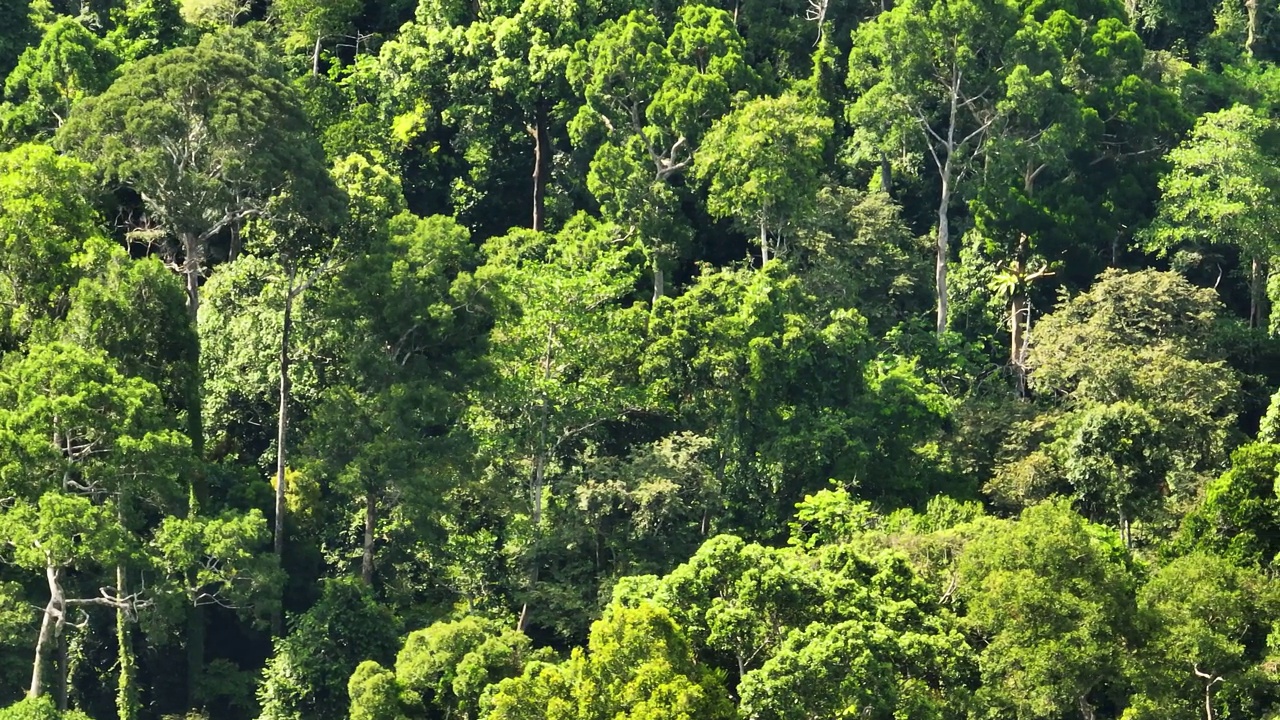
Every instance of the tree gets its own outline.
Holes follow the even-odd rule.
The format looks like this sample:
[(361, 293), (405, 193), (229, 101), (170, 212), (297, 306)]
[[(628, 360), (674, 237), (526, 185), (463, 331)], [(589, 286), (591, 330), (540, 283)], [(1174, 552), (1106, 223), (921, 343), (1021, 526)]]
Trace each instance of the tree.
[(1163, 428), (1155, 417), (1139, 405), (1123, 401), (1112, 404), (1092, 407), (1080, 413), (1064, 453), (1065, 474), (1090, 517), (1114, 519), (1127, 537), (1129, 523), (1133, 518), (1150, 515), (1150, 507), (1158, 501), (1169, 471), (1168, 458), (1174, 451), (1159, 442)]
[(77, 710), (67, 711), (59, 711), (51, 699), (45, 696), (38, 698), (26, 698), (8, 707), (0, 709), (0, 720), (88, 720), (89, 716)]
[(491, 291), (476, 279), (477, 257), (466, 230), (445, 217), (419, 218), (405, 212), (391, 221), (385, 238), (342, 269), (321, 312), (336, 326), (342, 347), (334, 349), (333, 377), (313, 413), (301, 451), (302, 461), (358, 507), (363, 526), (360, 575), (372, 584), (381, 521), (392, 511), (421, 513), (420, 519), (438, 505), (442, 489), (465, 470), (464, 449), (469, 441), (461, 427), (467, 389), (484, 369), (478, 358), (487, 348)]
[[(64, 629), (74, 609), (90, 605), (105, 605), (111, 607), (129, 607), (135, 600), (104, 587), (101, 596), (68, 597), (64, 584), (68, 575), (112, 566), (130, 553), (128, 533), (118, 524), (116, 511), (110, 506), (94, 505), (89, 499), (50, 491), (34, 502), (26, 499), (17, 502), (0, 517), (0, 538), (13, 551), (13, 561), (23, 570), (47, 578), (49, 599), (43, 610), (40, 629), (36, 642), (28, 697), (34, 699), (49, 693), (46, 677), (47, 665), (55, 644), (61, 641)], [(58, 670), (64, 679), (67, 669), (64, 663)], [(59, 698), (59, 706), (65, 709), (66, 701), (64, 695)], [(65, 679), (58, 685), (65, 688)]]
[(5, 81), (5, 104), (0, 107), (0, 131), (10, 143), (48, 138), (67, 120), (71, 109), (79, 100), (99, 94), (107, 89), (114, 79), (118, 61), (105, 44), (74, 18), (62, 18), (46, 29), (39, 45), (25, 50), (18, 65)]
[(774, 654), (792, 629), (803, 628), (818, 619), (824, 591), (820, 578), (805, 566), (804, 558), (789, 550), (777, 550), (746, 542), (734, 536), (722, 535), (707, 540), (694, 556), (662, 579), (655, 597), (687, 633), (698, 649), (704, 648), (727, 655), (735, 665), (739, 681)]
[(180, 48), (133, 63), (103, 95), (82, 102), (59, 133), (59, 145), (94, 163), (107, 177), (135, 190), (146, 205), (150, 221), (179, 245), (165, 252), (187, 280), (188, 310), (194, 323), (199, 307), (199, 284), (209, 260), (209, 245), (217, 235), (268, 212), (271, 200), (285, 189), (303, 197), (326, 177), (321, 154), (293, 92), (280, 81), (260, 74), (247, 59), (203, 46)]
[(1198, 704), (1204, 709), (1203, 720), (1214, 720), (1223, 701), (1215, 701), (1215, 693), (1228, 688), (1260, 663), (1267, 652), (1266, 640), (1277, 598), (1269, 580), (1255, 570), (1235, 566), (1225, 558), (1197, 552), (1177, 559), (1159, 570), (1138, 593), (1138, 604), (1155, 626), (1148, 636), (1151, 642), (1138, 684), (1151, 693), (1134, 704), (1149, 713), (1171, 718), (1199, 716), (1192, 709)]
[(1280, 197), (1275, 189), (1280, 186), (1280, 168), (1270, 157), (1268, 133), (1275, 131), (1273, 123), (1245, 105), (1236, 106), (1201, 117), (1189, 139), (1169, 154), (1171, 170), (1161, 182), (1163, 196), (1156, 221), (1147, 237), (1149, 247), (1165, 254), (1189, 242), (1234, 244), (1249, 261), (1250, 323), (1253, 327), (1266, 327), (1265, 302), (1266, 264), (1277, 251), (1274, 238), (1280, 225)]
[(66, 312), (71, 290), (80, 277), (72, 261), (88, 241), (100, 235), (99, 219), (90, 201), (91, 168), (73, 159), (60, 156), (47, 146), (25, 145), (0, 155), (0, 276), (5, 280), (0, 285), (0, 347), (11, 349), (28, 336), (36, 325), (43, 321), (60, 319)]
[(440, 622), (409, 634), (396, 659), (395, 674), (399, 687), (443, 717), (476, 720), (481, 716), (482, 695), (505, 678), (519, 676), (528, 662), (548, 659), (548, 652), (533, 650), (531, 640), (520, 631), (473, 615), (454, 622)]
[[(105, 176), (130, 188), (140, 196), (148, 213), (147, 222), (160, 230), (142, 235), (158, 241), (167, 262), (185, 278), (190, 325), (195, 326), (198, 317), (201, 279), (209, 268), (211, 243), (221, 233), (238, 230), (245, 221), (267, 215), (280, 192), (321, 203), (328, 201), (321, 151), (291, 90), (280, 81), (261, 74), (246, 58), (201, 46), (180, 48), (133, 63), (104, 94), (81, 103), (58, 134), (59, 145), (94, 163)], [(203, 427), (199, 399), (194, 397), (189, 406), (190, 435), (199, 453), (203, 445)]]
[(830, 185), (819, 190), (813, 211), (798, 219), (791, 234), (789, 266), (799, 276), (807, 291), (828, 309), (856, 308), (867, 320), (871, 334), (878, 337), (900, 323), (928, 311), (932, 304), (929, 258), (931, 243), (910, 231), (903, 211), (886, 192), (864, 192), (837, 185)]
[(1129, 523), (1140, 509), (1147, 520), (1156, 508), (1155, 497), (1192, 498), (1226, 456), (1239, 379), (1207, 339), (1212, 335), (1220, 307), (1213, 291), (1194, 287), (1178, 274), (1151, 270), (1129, 273), (1111, 270), (1102, 274), (1088, 292), (1073, 298), (1040, 321), (1034, 332), (1030, 354), (1031, 388), (1038, 396), (1059, 398), (1059, 405), (1014, 427), (1015, 435), (987, 490), (1014, 502), (1031, 502), (1071, 489), (1097, 519), (1116, 519), (1128, 541)]
[(1275, 490), (1280, 473), (1280, 446), (1267, 443), (1255, 443), (1240, 447), (1232, 453), (1230, 468), (1206, 486), (1203, 499), (1185, 514), (1175, 543), (1184, 552), (1199, 552), (1224, 558), (1242, 566), (1269, 566), (1280, 553), (1280, 544), (1275, 543), (1278, 502)]
[(193, 25), (210, 27), (225, 26), (234, 26), (242, 16), (248, 13), (250, 9), (250, 2), (246, 0), (180, 0), (181, 14), (185, 21)]
[(642, 235), (653, 269), (654, 301), (665, 294), (665, 276), (678, 253), (678, 238), (685, 230), (677, 217), (680, 194), (673, 182), (691, 167), (702, 137), (714, 120), (727, 112), (735, 96), (755, 81), (743, 56), (745, 45), (728, 12), (696, 4), (683, 7), (668, 39), (656, 14), (638, 10), (605, 24), (589, 41), (580, 41), (568, 66), (569, 80), (585, 101), (570, 125), (570, 136), (577, 145), (595, 147), (587, 182), (607, 219)]
[(951, 211), (954, 197), (964, 191), (963, 180), (980, 159), (989, 130), (996, 117), (995, 105), (1003, 95), (1002, 78), (1005, 45), (1018, 28), (1016, 6), (1010, 2), (981, 3), (908, 0), (875, 17), (857, 29), (849, 62), (848, 83), (857, 96), (848, 113), (854, 127), (853, 143), (863, 156), (878, 162), (898, 157), (922, 145), (938, 176), (935, 282), (937, 305), (937, 333), (942, 334), (948, 327), (948, 291), (947, 274), (951, 241)]
[[(339, 161), (332, 174), (350, 190), (347, 217), (342, 219), (334, 198), (330, 204), (314, 199), (300, 202), (288, 193), (279, 199), (285, 210), (273, 221), (265, 221), (252, 229), (262, 231), (262, 248), (274, 256), (284, 276), (278, 360), (278, 389), (276, 448), (275, 547), (277, 558), (283, 563), (285, 538), (286, 478), (291, 392), (290, 366), (293, 360), (291, 349), (295, 302), (316, 283), (347, 260), (372, 247), (385, 235), (388, 222), (404, 205), (399, 185), (383, 168), (370, 164), (363, 156), (353, 155)], [(277, 616), (274, 627), (277, 633), (282, 630), (282, 618)], [(328, 236), (337, 230), (337, 238), (330, 242)]]
[(485, 720), (522, 720), (542, 717), (546, 720), (654, 720), (658, 718), (719, 720), (732, 716), (732, 708), (719, 678), (711, 670), (695, 663), (685, 639), (666, 611), (647, 602), (634, 608), (612, 605), (601, 619), (593, 624), (586, 650), (576, 649), (571, 659), (561, 667), (531, 662), (521, 676), (500, 681), (486, 702)]
[(343, 720), (349, 706), (349, 679), (362, 661), (371, 660), (387, 664), (395, 650), (397, 630), (392, 615), (375, 602), (364, 584), (349, 578), (324, 580), (321, 598), (310, 610), (293, 619), (289, 636), (275, 639), (275, 652), (268, 662), (258, 694), (262, 705), (261, 720), (296, 720), (300, 718), (323, 720)]
[(707, 133), (694, 168), (695, 176), (709, 184), (707, 209), (716, 217), (734, 217), (742, 227), (757, 229), (763, 264), (767, 264), (771, 257), (785, 251), (785, 234), (791, 224), (813, 205), (827, 141), (832, 131), (832, 121), (820, 112), (814, 101), (790, 93), (777, 98), (758, 98), (717, 121)]
[(353, 21), (363, 8), (362, 4), (355, 0), (327, 0), (323, 2), (314, 2), (310, 0), (273, 0), (271, 7), (272, 15), (288, 33), (287, 43), (295, 48), (307, 47), (312, 50), (312, 75), (319, 75), (321, 51), (325, 40), (348, 33)]
[(166, 407), (177, 415), (187, 412), (199, 368), (196, 363), (197, 338), (193, 328), (186, 323), (185, 295), (181, 280), (166, 269), (158, 258), (151, 257), (135, 260), (124, 247), (102, 238), (95, 238), (85, 244), (74, 263), (82, 276), (67, 295), (68, 311), (54, 333), (58, 338), (81, 346), (100, 349), (132, 374), (156, 386)]
[(366, 660), (357, 667), (348, 684), (348, 692), (351, 702), (349, 717), (353, 720), (399, 720), (405, 717), (403, 707), (413, 703), (415, 699), (403, 693), (397, 684), (395, 675), (374, 661)]
[(182, 16), (180, 0), (125, 0), (123, 4), (118, 5), (112, 10), (111, 18), (115, 25), (106, 35), (107, 42), (121, 59), (131, 61), (166, 51), (178, 45), (186, 28)]
[(1092, 275), (1098, 271), (1098, 234), (1105, 240), (1124, 233), (1124, 222), (1141, 222), (1108, 208), (1097, 211), (1105, 203), (1092, 188), (1094, 168), (1103, 165), (1111, 176), (1138, 173), (1137, 180), (1154, 190), (1154, 178), (1141, 175), (1141, 162), (1167, 147), (1181, 131), (1182, 112), (1176, 97), (1150, 76), (1142, 44), (1114, 2), (1090, 5), (1035, 3), (1024, 6), (1019, 30), (1005, 48), (1004, 86), (983, 146), (983, 176), (970, 205), (974, 223), (970, 237), (979, 247), (979, 263), (998, 266), (990, 287), (1007, 303), (1010, 335), (1010, 364), (1021, 391), (1025, 391), (1033, 284), (1055, 275)]
[[(51, 593), (39, 639), (30, 695), (41, 695), (43, 666), (50, 642), (60, 642), (70, 607), (98, 604), (116, 609), (120, 681), (119, 713), (122, 719), (133, 716), (135, 684), (127, 623), (139, 605), (153, 602), (128, 588), (130, 566), (141, 552), (141, 514), (174, 507), (181, 501), (178, 480), (190, 468), (189, 441), (167, 425), (156, 387), (141, 379), (124, 377), (103, 353), (61, 343), (35, 346), (5, 370), (0, 389), (9, 410), (0, 415), (0, 485), (23, 501), (8, 518), (15, 524), (6, 531), (22, 568), (46, 575)], [(64, 584), (70, 575), (114, 565), (114, 581), (105, 582), (98, 597), (69, 597)], [(61, 538), (59, 522), (71, 523), (68, 536)], [(19, 533), (22, 523), (30, 524), (32, 536)], [(87, 541), (78, 544), (73, 535), (83, 532)]]
[(519, 676), (528, 663), (551, 659), (551, 654), (548, 650), (532, 651), (530, 639), (520, 631), (507, 628), (494, 621), (470, 615), (456, 621), (441, 621), (409, 634), (397, 656), (394, 672), (370, 660), (362, 663), (351, 677), (352, 718), (389, 719), (406, 715), (463, 720), (478, 720), (482, 715), (481, 698), (502, 680)]
[[(523, 496), (527, 513), (521, 512), (535, 535), (542, 532), (551, 474), (574, 447), (606, 424), (623, 420), (648, 408), (645, 392), (637, 380), (648, 309), (632, 299), (640, 269), (638, 244), (626, 238), (618, 227), (579, 216), (556, 236), (519, 230), (485, 244), (486, 263), (476, 277), (495, 286), (496, 314), (488, 355), (495, 377), (475, 395), (467, 423), (477, 438), (484, 461), (505, 481), (517, 483), (516, 497)], [(534, 546), (529, 562), (535, 569), (541, 561)], [(530, 588), (536, 590), (537, 570), (530, 570)]]
[(855, 620), (832, 625), (814, 624), (803, 630), (793, 631), (774, 655), (759, 668), (745, 675), (740, 686), (742, 714), (762, 720), (786, 720), (803, 717), (862, 718), (888, 717), (897, 698), (892, 669), (884, 658), (886, 651), (868, 646), (884, 639), (874, 630)]
[(909, 363), (874, 362), (864, 319), (850, 308), (829, 309), (781, 262), (759, 270), (705, 270), (684, 295), (660, 304), (655, 312), (642, 377), (684, 428), (714, 441), (715, 469), (726, 514), (712, 518), (761, 536), (780, 531), (793, 507), (805, 494), (822, 488), (832, 478), (864, 478), (866, 495), (889, 498), (925, 480), (912, 449), (927, 436), (945, 412), (940, 400)]
[(1082, 520), (1065, 502), (1050, 502), (1025, 510), (1017, 521), (993, 524), (965, 548), (960, 563), (959, 593), (967, 603), (969, 624), (986, 643), (979, 658), (983, 682), (977, 699), (1027, 718), (1056, 718), (1074, 710), (1084, 720), (1095, 717), (1098, 708), (1112, 701), (1108, 679), (1118, 676), (1125, 663), (1124, 650), (1133, 623), (1133, 579), (1122, 547), (1117, 536)]

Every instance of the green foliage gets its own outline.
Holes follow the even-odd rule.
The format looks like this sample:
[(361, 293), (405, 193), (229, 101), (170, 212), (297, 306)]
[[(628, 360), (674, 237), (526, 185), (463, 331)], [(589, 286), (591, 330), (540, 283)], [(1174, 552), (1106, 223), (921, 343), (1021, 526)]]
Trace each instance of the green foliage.
[(994, 709), (1005, 708), (1021, 717), (1058, 717), (1076, 707), (1098, 707), (1115, 701), (1107, 695), (1117, 689), (1107, 681), (1121, 672), (1125, 664), (1122, 649), (1133, 628), (1133, 577), (1118, 536), (1088, 523), (1073, 512), (1068, 504), (1059, 500), (1024, 510), (1017, 523), (994, 523), (966, 547), (959, 566), (960, 592), (968, 607), (967, 623), (986, 640), (979, 659), (983, 681), (978, 700)]
[(277, 558), (264, 551), (270, 536), (265, 518), (256, 509), (243, 514), (228, 512), (214, 518), (190, 518), (166, 517), (156, 530), (150, 543), (156, 568), (165, 575), (182, 602), (190, 606), (217, 605), (258, 614), (260, 619), (267, 617), (276, 605), (281, 580)]
[(439, 717), (480, 718), (481, 699), (486, 690), (506, 678), (520, 675), (527, 663), (545, 655), (533, 652), (529, 638), (519, 631), (475, 616), (469, 616), (457, 621), (436, 623), (425, 629), (410, 633), (396, 658), (395, 677), (398, 687)]
[(1270, 581), (1255, 570), (1239, 568), (1224, 558), (1203, 554), (1192, 554), (1173, 561), (1158, 571), (1139, 591), (1138, 604), (1153, 626), (1138, 683), (1147, 690), (1136, 704), (1147, 717), (1157, 712), (1166, 717), (1199, 717), (1199, 709), (1206, 706), (1224, 714), (1235, 710), (1237, 687), (1250, 681), (1246, 676), (1259, 673), (1268, 653), (1266, 638), (1278, 599)]
[(27, 698), (7, 707), (0, 709), (0, 719), (7, 720), (88, 720), (89, 716), (79, 710), (58, 711), (52, 699), (47, 696), (37, 698)]
[(816, 624), (805, 630), (793, 632), (772, 657), (757, 670), (745, 675), (740, 687), (743, 713), (763, 719), (783, 720), (795, 717), (872, 718), (890, 717), (895, 690), (891, 682), (893, 669), (866, 645), (879, 639), (857, 620), (828, 626)]
[[(718, 120), (707, 133), (694, 170), (699, 179), (709, 184), (707, 209), (715, 217), (732, 217), (747, 231), (758, 230), (764, 261), (786, 249), (779, 241), (794, 220), (812, 207), (817, 190), (822, 161), (833, 124), (812, 101), (790, 93), (777, 98), (758, 98)], [(774, 237), (772, 248), (769, 235)]]
[(32, 20), (32, 8), (30, 2), (13, 2), (5, 5), (0, 16), (0, 27), (5, 28), (0, 34), (0, 77), (7, 77), (17, 64), (25, 48), (40, 35)]
[(98, 217), (88, 197), (91, 183), (87, 165), (58, 155), (46, 146), (25, 145), (0, 155), (0, 277), (5, 278), (0, 290), (0, 338), (7, 349), (30, 332), (33, 324), (43, 318), (57, 318), (66, 312), (67, 297), (78, 276), (72, 260), (89, 240), (99, 235)]
[(56, 332), (61, 338), (81, 346), (102, 349), (122, 367), (159, 388), (166, 407), (179, 411), (189, 407), (196, 373), (195, 362), (196, 336), (185, 320), (182, 307), (185, 300), (181, 284), (156, 257), (134, 260), (125, 249), (101, 239), (88, 242), (77, 259), (78, 270), (83, 276), (68, 293), (69, 310)]
[[(1236, 105), (1231, 108), (1203, 116), (1190, 137), (1167, 156), (1172, 168), (1162, 182), (1163, 197), (1159, 215), (1150, 233), (1149, 246), (1165, 254), (1190, 244), (1225, 243), (1237, 246), (1242, 254), (1255, 262), (1263, 261), (1275, 253), (1273, 239), (1279, 218), (1273, 211), (1278, 204), (1274, 191), (1280, 171), (1269, 155), (1274, 129), (1270, 121), (1247, 106)], [(1255, 303), (1264, 289), (1255, 269), (1249, 280)], [(1251, 320), (1261, 325), (1260, 309), (1255, 309)]]
[(790, 235), (788, 262), (805, 284), (807, 291), (828, 309), (855, 308), (867, 319), (869, 330), (876, 336), (883, 335), (902, 318), (927, 311), (931, 303), (930, 290), (925, 280), (929, 274), (929, 243), (913, 234), (903, 216), (902, 210), (886, 192), (863, 192), (840, 186), (827, 186), (818, 191), (813, 212), (798, 219)]
[(259, 691), (263, 719), (316, 718), (320, 720), (341, 720), (346, 714), (349, 701), (348, 690), (349, 680), (359, 664), (366, 659), (387, 663), (394, 651), (397, 632), (393, 618), (373, 600), (367, 588), (357, 581), (348, 579), (332, 579), (324, 582), (322, 594), (315, 606), (292, 620), (289, 634), (275, 642), (275, 651), (264, 672), (264, 679)]
[(485, 720), (510, 720), (531, 718), (597, 720), (617, 719), (646, 720), (661, 718), (717, 720), (732, 717), (732, 708), (719, 676), (695, 663), (683, 635), (666, 611), (647, 602), (634, 607), (611, 605), (602, 619), (593, 624), (586, 650), (576, 650), (571, 659), (559, 667), (537, 662), (529, 664), (522, 675), (501, 681), (486, 701)]
[(106, 39), (121, 59), (134, 60), (166, 51), (180, 43), (185, 30), (180, 0), (127, 0), (113, 9), (112, 18), (115, 25), (106, 35)]
[[(1179, 275), (1147, 270), (1133, 273), (1105, 272), (1089, 292), (1076, 297), (1040, 321), (1033, 334), (1031, 387), (1038, 393), (1059, 396), (1063, 401), (1049, 412), (1021, 423), (1016, 432), (1027, 434), (1005, 449), (1012, 456), (997, 472), (988, 489), (1007, 501), (1024, 502), (1069, 489), (1095, 519), (1117, 520), (1123, 525), (1138, 517), (1153, 517), (1159, 496), (1168, 495), (1184, 500), (1193, 496), (1226, 456), (1239, 380), (1207, 340), (1221, 307), (1211, 291), (1194, 287)], [(1024, 443), (1039, 448), (1028, 453)]]
[(1280, 90), (1272, 3), (1086, 0), (474, 0), (13, 0), (0, 9), (0, 671), (0, 703), (40, 695), (0, 714), (54, 719), (61, 704), (95, 717), (332, 720), (596, 720), (778, 718), (1186, 720), (1280, 717), (1280, 639), (1273, 576), (1280, 546), (1279, 322), (1271, 322)]
[(689, 169), (695, 152), (713, 120), (728, 111), (735, 95), (754, 83), (743, 56), (745, 45), (728, 13), (701, 5), (684, 6), (669, 38), (656, 15), (638, 10), (605, 24), (588, 42), (580, 41), (568, 66), (569, 80), (585, 101), (568, 128), (575, 145), (595, 148), (586, 185), (600, 203), (605, 218), (641, 233), (655, 269), (655, 296), (663, 295), (662, 276), (681, 252), (681, 236), (687, 234), (677, 206), (681, 192), (668, 183)]
[(5, 83), (5, 104), (0, 107), (0, 132), (10, 143), (48, 138), (68, 117), (72, 106), (80, 100), (104, 92), (114, 79), (117, 60), (106, 46), (77, 20), (65, 17), (47, 28), (39, 45), (24, 52), (17, 67), (9, 74)]
[[(60, 146), (94, 163), (107, 178), (133, 188), (144, 200), (153, 222), (182, 239), (188, 263), (205, 264), (204, 249), (195, 247), (232, 224), (265, 212), (267, 199), (292, 185), (299, 192), (313, 191), (317, 177), (325, 177), (319, 146), (309, 135), (309, 125), (292, 91), (280, 81), (260, 73), (246, 58), (202, 46), (178, 49), (130, 63), (105, 93), (82, 102), (57, 134)], [(309, 202), (323, 202), (324, 196), (307, 192), (302, 197)]]
[(1280, 544), (1273, 542), (1277, 503), (1276, 487), (1280, 474), (1280, 447), (1265, 442), (1241, 446), (1232, 455), (1230, 468), (1206, 487), (1203, 500), (1184, 517), (1176, 545), (1187, 550), (1197, 549), (1220, 556), (1242, 565), (1266, 565), (1272, 563), (1280, 551)]
[(63, 343), (35, 346), (22, 356), (9, 356), (0, 377), (0, 397), (4, 398), (0, 418), (0, 483), (7, 493), (33, 500), (52, 490), (116, 499), (122, 503), (144, 496), (163, 505), (180, 500), (178, 480), (189, 462), (189, 441), (167, 423), (156, 387), (142, 379), (125, 377), (105, 354)]
[(402, 693), (397, 684), (395, 675), (373, 661), (363, 661), (355, 670), (348, 685), (348, 692), (351, 702), (349, 717), (353, 720), (397, 720), (404, 717)]
[(324, 40), (347, 31), (353, 19), (362, 9), (361, 3), (350, 0), (328, 0), (324, 2), (312, 2), (305, 0), (274, 0), (271, 7), (273, 16), (288, 32), (287, 44), (297, 49), (311, 50), (313, 45), (321, 45)]
[[(827, 310), (802, 282), (778, 266), (756, 272), (743, 270), (706, 271), (683, 296), (658, 307), (652, 328), (653, 337), (644, 368), (646, 378), (693, 430), (715, 442), (721, 465), (716, 468), (731, 521), (766, 532), (781, 526), (794, 503), (832, 478), (863, 478), (868, 496), (890, 498), (921, 481), (913, 462), (915, 445), (928, 436), (946, 411), (928, 386), (917, 378), (911, 364), (890, 358), (874, 363), (865, 321), (854, 309)], [(891, 460), (877, 473), (870, 473), (870, 465), (875, 457)], [(821, 385), (808, 379), (822, 377)]]

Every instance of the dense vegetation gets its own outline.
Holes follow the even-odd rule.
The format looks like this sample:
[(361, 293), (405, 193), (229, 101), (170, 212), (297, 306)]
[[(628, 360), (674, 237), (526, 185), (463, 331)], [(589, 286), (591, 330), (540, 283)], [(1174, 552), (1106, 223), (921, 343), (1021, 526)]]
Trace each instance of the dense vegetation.
[(1280, 7), (1266, 0), (421, 0), (9, 0), (0, 5), (0, 708), (0, 719), (431, 720), (1151, 720), (1280, 717), (1280, 312), (1280, 40)]

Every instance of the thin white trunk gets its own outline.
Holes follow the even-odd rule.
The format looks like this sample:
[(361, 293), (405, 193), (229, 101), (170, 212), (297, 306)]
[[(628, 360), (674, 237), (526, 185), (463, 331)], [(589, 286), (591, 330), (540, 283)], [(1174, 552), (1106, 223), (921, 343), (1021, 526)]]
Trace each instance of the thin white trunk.
[(37, 639), (30, 686), (28, 692), (28, 697), (37, 698), (46, 693), (45, 680), (49, 653), (56, 641), (64, 610), (64, 600), (58, 571), (52, 567), (47, 567), (46, 572), (50, 593), (50, 598), (45, 608), (40, 630)]
[(759, 236), (762, 254), (762, 266), (766, 264), (770, 261), (770, 252), (768, 240), (767, 226), (763, 216), (759, 222), (760, 236)]
[[(296, 269), (291, 264), (288, 274), (288, 280), (284, 301), (281, 342), (279, 357), (279, 370), (280, 374), (278, 406), (277, 448), (274, 531), (274, 551), (282, 568), (284, 563), (285, 525), (287, 508), (286, 497), (287, 438), (289, 423), (289, 406), (291, 390), (290, 373), (290, 340)], [(279, 636), (283, 634), (283, 610), (278, 608), (272, 618), (273, 635)]]
[(366, 497), (364, 537), (361, 577), (365, 585), (371, 586), (373, 581), (376, 520), (376, 495), (371, 490)]
[(949, 254), (949, 207), (951, 200), (951, 160), (949, 156), (943, 167), (942, 178), (942, 186), (937, 213), (938, 215), (935, 276), (937, 299), (936, 329), (939, 335), (945, 334), (948, 327), (948, 279), (947, 274)]

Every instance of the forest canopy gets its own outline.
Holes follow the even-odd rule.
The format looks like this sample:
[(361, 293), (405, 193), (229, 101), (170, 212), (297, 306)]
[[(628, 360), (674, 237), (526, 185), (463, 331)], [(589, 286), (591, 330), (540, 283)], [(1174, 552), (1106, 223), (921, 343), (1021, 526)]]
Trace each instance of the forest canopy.
[(0, 9), (0, 720), (1280, 720), (1280, 286), (1280, 6), (1255, 0), (7, 0)]

